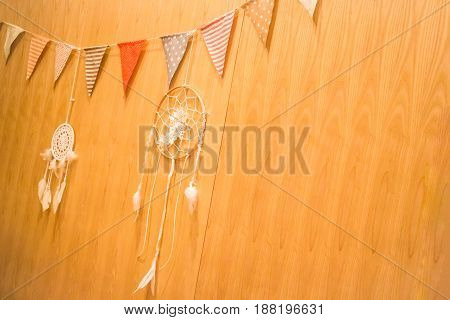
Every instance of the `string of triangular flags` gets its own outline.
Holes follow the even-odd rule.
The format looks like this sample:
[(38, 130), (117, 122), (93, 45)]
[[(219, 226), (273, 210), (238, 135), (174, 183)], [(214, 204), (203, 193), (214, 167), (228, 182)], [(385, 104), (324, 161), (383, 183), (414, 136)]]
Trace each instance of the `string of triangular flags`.
[[(161, 39), (166, 60), (169, 88), (176, 72), (185, 54), (189, 40), (196, 31), (200, 31), (213, 64), (220, 77), (223, 76), (227, 50), (237, 8), (236, 8), (200, 27), (191, 31), (129, 42), (114, 44), (81, 48), (62, 42), (48, 39), (25, 30), (15, 25), (4, 22), (7, 27), (4, 48), (5, 63), (7, 63), (13, 45), (23, 32), (31, 34), (31, 38), (28, 56), (26, 80), (30, 79), (47, 45), (50, 41), (55, 43), (54, 81), (56, 82), (62, 73), (73, 50), (82, 50), (85, 55), (85, 72), (87, 92), (91, 97), (104, 56), (108, 48), (115, 45), (119, 46), (121, 63), (123, 87), (126, 95), (131, 79), (134, 73), (140, 57), (148, 41), (154, 39)], [(249, 16), (260, 40), (266, 45), (274, 7), (274, 0), (249, 0), (240, 6)], [(318, 0), (299, 0), (311, 17), (313, 16)]]

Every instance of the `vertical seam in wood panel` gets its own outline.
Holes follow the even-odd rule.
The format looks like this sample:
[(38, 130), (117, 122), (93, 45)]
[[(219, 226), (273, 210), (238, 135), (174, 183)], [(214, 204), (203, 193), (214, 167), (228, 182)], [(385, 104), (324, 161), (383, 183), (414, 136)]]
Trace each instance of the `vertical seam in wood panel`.
[[(203, 239), (202, 247), (199, 264), (198, 268), (194, 294), (193, 299), (195, 299), (197, 291), (199, 275), (202, 263), (204, 247), (208, 227), (210, 212), (212, 205), (215, 186), (216, 181), (217, 177), (217, 173), (219, 166), (221, 151), (222, 151), (223, 139), (224, 134), (222, 133), (221, 141), (219, 147), (218, 160), (210, 198), (210, 203), (208, 211), (206, 224), (205, 231)], [(239, 33), (238, 43), (235, 56), (235, 64), (234, 62), (232, 77), (228, 96), (228, 100), (226, 105), (226, 109), (225, 116), (223, 124), (223, 128), (225, 127), (227, 118), (229, 104), (230, 102), (230, 98), (233, 86), (235, 72), (239, 51), (244, 20), (245, 20), (245, 12), (242, 18), (241, 25)]]

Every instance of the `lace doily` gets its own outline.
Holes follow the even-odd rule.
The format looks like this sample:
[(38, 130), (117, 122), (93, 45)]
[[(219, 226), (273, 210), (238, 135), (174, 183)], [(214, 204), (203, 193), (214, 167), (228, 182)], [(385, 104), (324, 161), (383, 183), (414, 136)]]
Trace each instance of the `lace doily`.
[(74, 131), (71, 125), (67, 123), (62, 123), (64, 124), (59, 125), (55, 131), (52, 138), (51, 149), (52, 154), (55, 159), (59, 161), (65, 160), (67, 153), (72, 150), (74, 143)]

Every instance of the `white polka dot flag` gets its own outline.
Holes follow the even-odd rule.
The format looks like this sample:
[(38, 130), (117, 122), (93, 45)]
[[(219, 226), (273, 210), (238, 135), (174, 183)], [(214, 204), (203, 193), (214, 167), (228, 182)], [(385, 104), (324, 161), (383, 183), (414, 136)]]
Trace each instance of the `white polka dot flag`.
[(311, 17), (313, 17), (318, 0), (299, 0), (300, 2), (305, 8), (308, 12)]
[(5, 41), (4, 46), (5, 62), (7, 61), (10, 54), (11, 48), (12, 45), (19, 35), (25, 31), (21, 28), (16, 26), (8, 25), (7, 24), (7, 28)]
[(205, 41), (208, 51), (211, 57), (213, 63), (216, 69), (220, 76), (224, 75), (223, 74), (225, 61), (228, 44), (233, 23), (234, 20), (235, 10), (233, 10), (218, 18), (213, 21), (205, 26), (201, 27), (201, 32)]
[(85, 53), (85, 72), (88, 95), (91, 96), (94, 88), (103, 57), (108, 47), (109, 46), (98, 46), (96, 47), (90, 47), (84, 49)]
[(189, 32), (184, 33), (162, 37), (163, 46), (166, 58), (167, 67), (168, 75), (168, 82), (169, 88), (174, 75), (177, 70), (180, 63), (184, 56), (187, 47), (189, 36), (190, 38), (191, 33)]
[(272, 15), (274, 6), (274, 0), (251, 0), (246, 6), (246, 11), (250, 18), (256, 30), (261, 41), (266, 44), (267, 39), (269, 31), (270, 24), (272, 19)]
[(58, 42), (56, 43), (55, 52), (55, 70), (54, 81), (57, 81), (63, 70), (68, 60), (73, 49), (73, 47), (64, 43)]
[(30, 79), (30, 78), (41, 55), (46, 46), (49, 41), (49, 39), (39, 36), (33, 35), (31, 39), (29, 50), (26, 79)]

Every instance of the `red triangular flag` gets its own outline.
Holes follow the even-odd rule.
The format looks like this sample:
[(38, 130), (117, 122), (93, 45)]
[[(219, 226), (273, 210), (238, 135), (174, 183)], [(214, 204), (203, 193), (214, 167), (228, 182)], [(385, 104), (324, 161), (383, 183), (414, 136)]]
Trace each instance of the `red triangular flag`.
[(220, 76), (224, 75), (223, 74), (224, 67), (227, 49), (234, 18), (235, 10), (233, 10), (218, 18), (213, 21), (205, 26), (201, 27), (201, 32), (205, 41), (208, 51), (211, 57), (213, 63), (216, 69)]
[(129, 81), (133, 74), (135, 68), (139, 59), (141, 53), (146, 43), (146, 40), (137, 41), (117, 44), (119, 45), (122, 69), (123, 86), (126, 95)]

